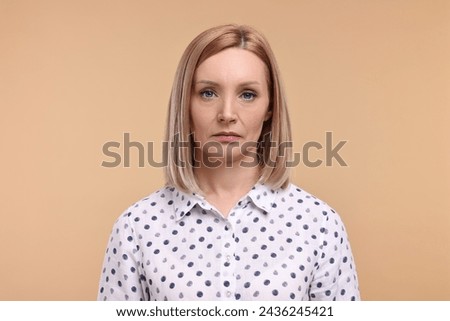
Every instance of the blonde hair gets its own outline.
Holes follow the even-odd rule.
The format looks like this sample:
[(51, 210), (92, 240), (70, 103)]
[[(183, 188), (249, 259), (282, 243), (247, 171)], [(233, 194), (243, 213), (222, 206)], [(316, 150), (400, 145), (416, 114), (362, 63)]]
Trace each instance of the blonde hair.
[[(169, 103), (169, 107), (165, 138), (169, 145), (167, 152), (167, 165), (165, 169), (166, 183), (183, 191), (201, 193), (195, 177), (192, 165), (193, 154), (192, 139), (190, 132), (190, 117), (189, 110), (193, 79), (197, 67), (208, 58), (228, 48), (239, 48), (250, 51), (260, 58), (267, 67), (270, 102), (269, 108), (272, 112), (272, 117), (264, 123), (259, 141), (258, 156), (262, 165), (260, 182), (270, 186), (275, 189), (288, 187), (290, 177), (290, 170), (286, 163), (291, 160), (292, 151), (283, 144), (291, 142), (291, 127), (279, 71), (275, 58), (268, 42), (262, 34), (248, 26), (230, 24), (214, 27), (201, 33), (188, 45), (181, 58), (175, 76)], [(272, 147), (266, 149), (269, 138)], [(271, 166), (266, 165), (270, 162)]]

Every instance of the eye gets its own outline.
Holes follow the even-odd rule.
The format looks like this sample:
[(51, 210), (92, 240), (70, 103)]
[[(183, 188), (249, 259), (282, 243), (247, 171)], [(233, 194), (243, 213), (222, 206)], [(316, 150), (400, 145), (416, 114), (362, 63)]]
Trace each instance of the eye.
[(217, 95), (213, 92), (214, 91), (207, 89), (209, 90), (203, 90), (200, 92), (200, 96), (205, 99), (211, 99), (215, 96)]
[(251, 101), (255, 99), (257, 95), (253, 92), (247, 91), (243, 93), (242, 92), (241, 96), (243, 100), (247, 101)]

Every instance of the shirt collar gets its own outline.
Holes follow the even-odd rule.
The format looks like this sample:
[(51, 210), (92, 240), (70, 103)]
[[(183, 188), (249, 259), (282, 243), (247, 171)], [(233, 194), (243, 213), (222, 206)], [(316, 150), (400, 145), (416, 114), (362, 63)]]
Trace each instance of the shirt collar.
[[(172, 192), (175, 220), (178, 221), (186, 216), (190, 215), (190, 212), (194, 206), (198, 204), (198, 205), (207, 210), (207, 202), (202, 195), (192, 192), (184, 192), (173, 187), (168, 186), (167, 188)], [(275, 201), (279, 191), (278, 189), (272, 189), (264, 184), (257, 182), (243, 199), (249, 198), (257, 208), (258, 207), (266, 214), (273, 208), (277, 207)]]
[(200, 195), (193, 192), (187, 193), (189, 192), (184, 192), (173, 187), (168, 186), (167, 188), (172, 192), (172, 197), (174, 209), (175, 220), (178, 221), (182, 219), (185, 215), (190, 215), (190, 210), (197, 204), (204, 204), (204, 197)]
[(279, 191), (278, 189), (275, 190), (261, 183), (257, 183), (250, 191), (247, 195), (255, 205), (264, 211), (264, 214), (267, 214), (271, 209), (276, 207), (275, 200)]

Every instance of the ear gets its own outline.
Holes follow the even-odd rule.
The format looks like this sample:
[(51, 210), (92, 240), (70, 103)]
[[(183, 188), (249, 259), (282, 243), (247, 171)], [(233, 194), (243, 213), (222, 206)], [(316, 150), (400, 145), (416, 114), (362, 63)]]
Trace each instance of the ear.
[(264, 119), (264, 121), (265, 121), (269, 120), (272, 116), (272, 110), (268, 110)]

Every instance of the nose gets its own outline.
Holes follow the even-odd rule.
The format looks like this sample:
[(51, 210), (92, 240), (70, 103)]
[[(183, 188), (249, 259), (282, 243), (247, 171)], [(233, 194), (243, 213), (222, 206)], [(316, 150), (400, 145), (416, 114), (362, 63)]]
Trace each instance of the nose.
[(225, 98), (222, 102), (218, 112), (217, 118), (220, 123), (226, 123), (226, 124), (230, 123), (234, 123), (237, 121), (237, 117), (233, 100), (229, 98)]

